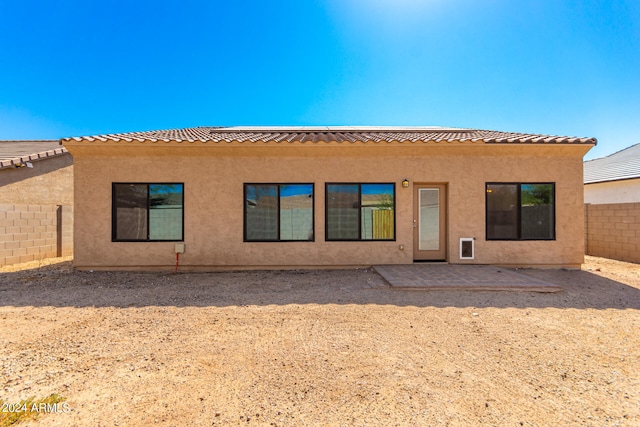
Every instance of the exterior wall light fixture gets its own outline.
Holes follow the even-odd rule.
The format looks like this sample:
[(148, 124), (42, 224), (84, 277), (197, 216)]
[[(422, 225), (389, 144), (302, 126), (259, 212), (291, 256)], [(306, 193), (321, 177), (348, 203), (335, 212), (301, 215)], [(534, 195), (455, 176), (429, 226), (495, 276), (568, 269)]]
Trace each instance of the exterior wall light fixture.
[(404, 188), (408, 188), (409, 186), (409, 181), (408, 179), (404, 179), (402, 182), (402, 187)]

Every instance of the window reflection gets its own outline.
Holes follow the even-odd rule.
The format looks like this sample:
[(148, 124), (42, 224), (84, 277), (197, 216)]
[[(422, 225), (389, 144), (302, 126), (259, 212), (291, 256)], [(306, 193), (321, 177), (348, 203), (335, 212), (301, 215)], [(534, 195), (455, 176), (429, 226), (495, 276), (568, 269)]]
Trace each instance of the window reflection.
[(517, 185), (509, 184), (489, 184), (487, 187), (487, 228), (488, 238), (497, 239), (516, 239), (518, 231), (518, 189)]
[(308, 241), (313, 240), (313, 186), (309, 184), (280, 185), (280, 240), (303, 240)]
[(245, 184), (245, 241), (310, 241), (314, 240), (313, 227), (313, 184)]
[(519, 239), (542, 240), (555, 238), (555, 216), (554, 183), (540, 183), (526, 184), (510, 183), (508, 184), (486, 184), (487, 224), (487, 239), (494, 240), (514, 240)]
[(394, 184), (362, 184), (362, 190), (361, 217), (362, 239), (371, 240), (385, 240), (394, 238)]
[(355, 240), (359, 238), (359, 186), (355, 184), (327, 184), (326, 231), (328, 240)]
[(347, 183), (343, 184), (326, 184), (326, 232), (327, 240), (393, 240), (395, 236), (395, 185), (387, 183), (381, 184), (358, 184)]
[(183, 184), (141, 184), (113, 183), (113, 213), (114, 211), (112, 237), (113, 241), (179, 241), (183, 239)]

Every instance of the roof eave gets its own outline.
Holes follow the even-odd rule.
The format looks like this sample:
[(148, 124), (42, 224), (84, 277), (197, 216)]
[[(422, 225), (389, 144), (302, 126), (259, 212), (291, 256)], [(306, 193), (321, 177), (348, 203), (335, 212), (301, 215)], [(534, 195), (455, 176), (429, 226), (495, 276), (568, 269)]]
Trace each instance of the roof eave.
[(597, 180), (591, 180), (587, 181), (587, 180), (584, 181), (584, 185), (592, 184), (596, 184), (612, 182), (627, 181), (631, 180), (640, 179), (640, 175), (633, 175), (635, 176), (620, 177), (612, 178)]
[(13, 167), (20, 167), (26, 163), (29, 162), (39, 161), (59, 156), (70, 153), (64, 146), (62, 148), (41, 152), (0, 161), (0, 169), (8, 168)]

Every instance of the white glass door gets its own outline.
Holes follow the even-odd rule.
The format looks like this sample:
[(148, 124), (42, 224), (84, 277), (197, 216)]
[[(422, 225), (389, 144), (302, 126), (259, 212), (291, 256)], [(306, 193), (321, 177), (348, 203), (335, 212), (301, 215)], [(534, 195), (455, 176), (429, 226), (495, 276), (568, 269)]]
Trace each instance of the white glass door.
[(446, 187), (443, 185), (415, 185), (414, 204), (414, 260), (443, 260), (446, 258), (445, 207), (445, 193)]

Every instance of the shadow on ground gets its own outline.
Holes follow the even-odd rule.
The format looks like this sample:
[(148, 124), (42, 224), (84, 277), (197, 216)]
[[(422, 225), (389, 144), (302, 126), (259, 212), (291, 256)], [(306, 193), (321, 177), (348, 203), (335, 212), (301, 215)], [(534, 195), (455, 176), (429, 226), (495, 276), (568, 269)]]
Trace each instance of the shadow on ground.
[(138, 307), (161, 306), (190, 307), (218, 307), (252, 305), (323, 304), (362, 304), (431, 307), (458, 307), (615, 309), (640, 309), (640, 289), (585, 271), (545, 270), (519, 270), (519, 273), (562, 286), (563, 292), (547, 293), (504, 291), (421, 291), (392, 289), (373, 269), (221, 272), (217, 273), (151, 273), (74, 271), (68, 262), (41, 268), (11, 273), (0, 273), (0, 306), (24, 307), (28, 306), (81, 307)]

